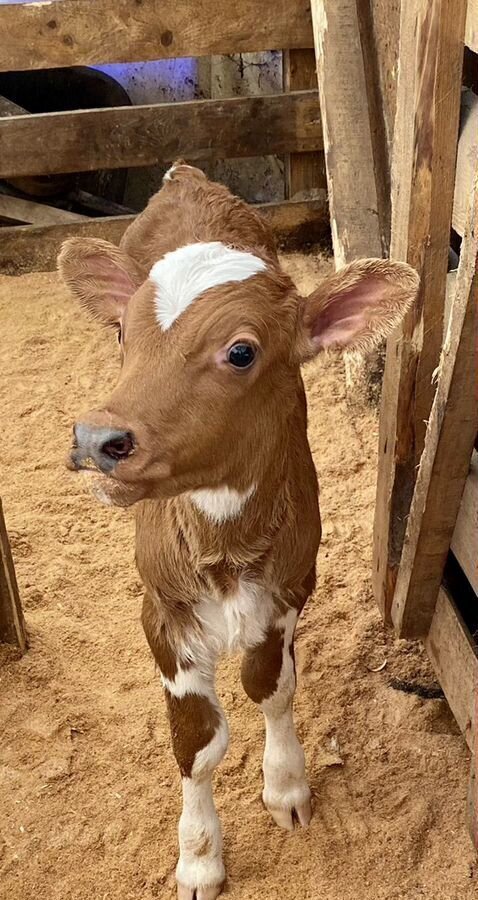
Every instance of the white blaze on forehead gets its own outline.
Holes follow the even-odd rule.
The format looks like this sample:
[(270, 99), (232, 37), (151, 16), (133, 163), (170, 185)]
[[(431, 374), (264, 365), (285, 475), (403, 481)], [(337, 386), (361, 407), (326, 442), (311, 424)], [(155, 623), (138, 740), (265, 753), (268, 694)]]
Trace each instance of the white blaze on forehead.
[(264, 261), (251, 253), (230, 248), (220, 242), (209, 242), (188, 245), (168, 253), (152, 267), (149, 276), (155, 287), (155, 302), (157, 319), (163, 330), (167, 330), (192, 302), (209, 289), (232, 282), (241, 282), (265, 270), (266, 266)]

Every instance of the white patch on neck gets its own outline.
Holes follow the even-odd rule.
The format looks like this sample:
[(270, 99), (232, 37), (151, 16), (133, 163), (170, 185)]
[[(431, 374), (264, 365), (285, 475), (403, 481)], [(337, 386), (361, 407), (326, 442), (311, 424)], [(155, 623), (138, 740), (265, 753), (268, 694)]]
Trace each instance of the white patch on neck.
[(218, 524), (238, 517), (242, 511), (247, 502), (256, 490), (256, 485), (254, 484), (244, 492), (240, 492), (235, 489), (226, 486), (218, 488), (208, 489), (199, 489), (191, 492), (189, 496), (194, 505), (209, 519)]
[(167, 254), (153, 265), (149, 276), (155, 287), (155, 302), (157, 319), (163, 330), (167, 330), (189, 305), (206, 291), (217, 286), (233, 282), (241, 282), (265, 270), (266, 262), (250, 253), (233, 249), (219, 242), (189, 244)]

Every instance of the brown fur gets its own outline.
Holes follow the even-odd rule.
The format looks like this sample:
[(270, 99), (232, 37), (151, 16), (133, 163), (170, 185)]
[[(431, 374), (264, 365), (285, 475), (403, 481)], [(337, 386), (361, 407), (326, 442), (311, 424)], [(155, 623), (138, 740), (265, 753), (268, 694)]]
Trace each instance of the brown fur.
[(273, 626), (268, 632), (263, 642), (259, 645), (246, 651), (243, 658), (241, 670), (241, 678), (244, 689), (249, 697), (258, 704), (272, 696), (276, 689), (282, 665), (284, 631)]
[(220, 721), (220, 714), (207, 697), (194, 694), (187, 694), (181, 698), (173, 697), (167, 689), (165, 693), (170, 721), (173, 749), (181, 774), (186, 777), (191, 777), (193, 766), (198, 752), (206, 746), (213, 738)]
[[(194, 611), (200, 597), (209, 594), (226, 603), (241, 577), (275, 596), (275, 621), (289, 605), (299, 612), (315, 586), (315, 559), (321, 537), (317, 480), (307, 439), (307, 409), (299, 364), (325, 346), (371, 347), (395, 326), (412, 301), (417, 289), (417, 275), (406, 265), (382, 260), (362, 260), (333, 275), (308, 298), (301, 298), (289, 278), (281, 271), (269, 226), (247, 205), (231, 195), (225, 187), (210, 183), (200, 171), (181, 164), (124, 235), (119, 250), (99, 241), (78, 239), (66, 243), (58, 260), (62, 276), (83, 305), (106, 323), (117, 322), (122, 330), (122, 367), (118, 384), (104, 408), (90, 412), (83, 421), (131, 430), (136, 440), (135, 452), (100, 479), (103, 492), (119, 505), (137, 504), (136, 562), (146, 588), (142, 625), (162, 673), (169, 679), (175, 676), (182, 645), (202, 629)], [(227, 283), (209, 290), (170, 329), (162, 332), (155, 315), (154, 286), (147, 277), (152, 265), (168, 252), (190, 243), (216, 241), (253, 253), (266, 261), (267, 269), (242, 283)], [(179, 700), (168, 696), (175, 751), (183, 773), (190, 774), (196, 752), (208, 743), (218, 723), (218, 712), (206, 698), (191, 694)], [(259, 702), (273, 692), (279, 675), (279, 632), (273, 622), (263, 645), (247, 653), (242, 675), (249, 694)], [(238, 518), (217, 525), (209, 520), (190, 502), (189, 491), (224, 486), (245, 492), (254, 483), (257, 488)], [(215, 364), (213, 354), (243, 332), (251, 333), (261, 352), (251, 370), (240, 374)], [(342, 339), (341, 327), (349, 328), (348, 339)]]

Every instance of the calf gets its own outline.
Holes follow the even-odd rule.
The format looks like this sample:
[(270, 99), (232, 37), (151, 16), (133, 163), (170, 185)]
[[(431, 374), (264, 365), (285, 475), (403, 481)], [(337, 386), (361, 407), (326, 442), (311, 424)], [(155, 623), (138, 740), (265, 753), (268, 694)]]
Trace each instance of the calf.
[(225, 879), (220, 825), (213, 801), (212, 776), (228, 745), (228, 727), (214, 687), (215, 662), (223, 651), (243, 650), (242, 683), (249, 697), (260, 706), (265, 718), (264, 803), (277, 825), (292, 831), (295, 820), (305, 828), (311, 817), (311, 796), (305, 775), (304, 754), (294, 729), (292, 706), (296, 683), (293, 642), (297, 618), (315, 586), (315, 563), (321, 535), (317, 481), (306, 434), (306, 402), (299, 365), (326, 348), (371, 348), (395, 327), (417, 292), (417, 274), (405, 264), (380, 260), (359, 260), (325, 280), (308, 298), (301, 297), (279, 264), (270, 228), (252, 209), (194, 168), (177, 162), (166, 175), (163, 188), (126, 231), (119, 248), (99, 239), (71, 239), (64, 244), (59, 259), (60, 274), (78, 300), (96, 319), (117, 329), (122, 361), (119, 383), (103, 407), (89, 412), (75, 425), (71, 467), (88, 471), (94, 495), (103, 502), (123, 506), (136, 504), (136, 562), (145, 587), (142, 623), (164, 684), (174, 752), (182, 777), (183, 809), (179, 824), (178, 897), (182, 900), (211, 900), (219, 895)]

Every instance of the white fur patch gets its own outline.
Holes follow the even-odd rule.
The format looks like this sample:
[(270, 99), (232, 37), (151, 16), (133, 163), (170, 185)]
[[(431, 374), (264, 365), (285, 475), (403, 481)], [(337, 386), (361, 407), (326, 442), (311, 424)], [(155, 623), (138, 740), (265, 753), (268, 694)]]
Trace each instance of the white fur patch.
[(183, 778), (183, 808), (179, 824), (179, 835), (180, 855), (176, 871), (176, 876), (179, 883), (193, 890), (198, 887), (217, 886), (221, 885), (226, 877), (222, 858), (222, 841), (221, 830), (213, 799), (211, 777), (202, 780)]
[(306, 804), (310, 799), (310, 790), (306, 781), (304, 752), (298, 740), (294, 727), (292, 706), (295, 683), (294, 665), (289, 650), (293, 637), (297, 616), (296, 610), (291, 610), (277, 622), (278, 626), (284, 628), (284, 641), (282, 667), (277, 686), (273, 695), (262, 702), (261, 707), (265, 717), (266, 737), (263, 765), (264, 781), (263, 800), (266, 806), (272, 809), (292, 810)]
[(185, 168), (192, 169), (193, 167), (184, 163), (181, 163), (178, 165), (174, 163), (165, 173), (162, 180), (164, 184), (165, 181), (171, 181), (173, 180), (172, 176), (179, 166), (180, 164), (181, 168)]
[(196, 507), (208, 518), (212, 521), (219, 524), (229, 519), (233, 519), (238, 517), (247, 502), (255, 491), (256, 485), (252, 484), (250, 488), (243, 492), (240, 492), (232, 488), (226, 486), (218, 488), (208, 489), (200, 489), (193, 491), (188, 495)]
[(202, 626), (208, 650), (217, 656), (223, 653), (252, 647), (261, 643), (272, 620), (273, 608), (272, 594), (252, 583), (240, 580), (237, 592), (229, 597), (208, 597), (201, 599), (195, 609), (195, 613)]
[(153, 265), (149, 276), (155, 287), (155, 300), (157, 320), (163, 330), (169, 329), (176, 319), (200, 296), (209, 289), (232, 282), (241, 282), (265, 270), (266, 266), (265, 262), (251, 253), (233, 249), (220, 242), (206, 242), (187, 245), (169, 253)]

